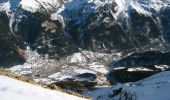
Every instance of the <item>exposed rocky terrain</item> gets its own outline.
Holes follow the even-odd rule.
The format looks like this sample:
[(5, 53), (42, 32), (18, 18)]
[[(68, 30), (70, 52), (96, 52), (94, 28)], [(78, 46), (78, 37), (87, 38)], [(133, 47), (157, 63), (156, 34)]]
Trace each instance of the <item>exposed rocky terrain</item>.
[(10, 31), (9, 23), (9, 19), (6, 13), (4, 12), (0, 12), (0, 66), (5, 66), (3, 67), (7, 66), (7, 67), (16, 65), (21, 64), (22, 64), (26, 61), (25, 56), (25, 47), (24, 43), (20, 37), (15, 35), (15, 34)]

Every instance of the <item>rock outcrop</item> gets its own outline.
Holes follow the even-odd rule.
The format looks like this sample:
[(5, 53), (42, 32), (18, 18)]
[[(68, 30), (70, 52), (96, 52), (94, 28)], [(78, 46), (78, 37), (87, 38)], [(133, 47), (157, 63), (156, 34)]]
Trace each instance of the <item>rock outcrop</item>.
[(10, 31), (9, 23), (9, 19), (7, 15), (3, 12), (0, 12), (0, 66), (4, 67), (15, 66), (13, 65), (23, 64), (25, 61), (26, 60), (24, 54), (25, 47), (24, 43), (20, 37), (19, 37), (15, 34)]

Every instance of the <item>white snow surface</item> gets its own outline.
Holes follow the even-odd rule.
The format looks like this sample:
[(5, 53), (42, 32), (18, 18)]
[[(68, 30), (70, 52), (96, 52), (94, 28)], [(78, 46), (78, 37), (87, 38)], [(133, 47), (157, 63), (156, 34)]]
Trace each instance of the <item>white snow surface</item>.
[(82, 62), (87, 62), (87, 58), (86, 57), (81, 54), (83, 53), (75, 53), (71, 59), (71, 63)]
[[(42, 11), (46, 11), (54, 18), (60, 15), (61, 15), (64, 17), (66, 16), (67, 18), (67, 14), (72, 14), (72, 15), (75, 19), (83, 19), (87, 17), (91, 13), (98, 11), (97, 9), (100, 7), (105, 6), (103, 5), (108, 4), (109, 11), (116, 20), (117, 20), (121, 17), (123, 17), (122, 15), (123, 13), (124, 17), (127, 17), (129, 8), (133, 8), (134, 9), (138, 12), (145, 15), (150, 15), (154, 12), (152, 11), (158, 12), (163, 8), (166, 6), (168, 6), (168, 0), (11, 0), (9, 1), (8, 0), (0, 2), (0, 11), (9, 11), (9, 9), (13, 9), (19, 6), (20, 6), (24, 9), (31, 12)], [(115, 7), (116, 11), (117, 12), (113, 12), (111, 7), (114, 2), (115, 2), (117, 6)], [(70, 13), (63, 14), (64, 11), (69, 11)], [(82, 16), (79, 18), (80, 16), (79, 17), (80, 12)], [(78, 10), (81, 10), (81, 12), (80, 11)]]
[(137, 71), (153, 71), (153, 70), (145, 68), (140, 67), (138, 68), (128, 68), (127, 72), (128, 71), (130, 72)]
[(140, 3), (136, 2), (132, 2), (131, 5), (131, 7), (137, 11), (138, 13), (147, 15), (151, 15), (152, 13), (146, 10), (142, 7)]
[(0, 11), (7, 11), (7, 13), (10, 9), (10, 5), (9, 0), (8, 2), (2, 3), (0, 3)]
[(0, 92), (1, 100), (12, 100), (10, 99), (15, 100), (85, 100), (85, 99), (78, 97), (74, 96), (64, 93), (57, 91), (45, 89), (39, 86), (34, 85), (27, 83), (16, 80), (5, 76), (0, 76)]
[[(152, 76), (148, 78), (144, 79), (143, 80), (131, 83), (119, 84), (115, 85), (112, 87), (100, 87), (97, 89), (93, 91), (84, 94), (91, 96), (95, 100), (128, 100), (126, 99), (135, 100), (170, 100), (170, 71), (165, 71)], [(115, 92), (119, 90), (120, 90), (119, 93), (117, 93)], [(115, 93), (116, 95), (113, 94)]]
[(53, 9), (57, 9), (59, 6), (59, 1), (57, 0), (23, 0), (20, 2), (20, 6), (21, 5), (23, 9), (33, 12), (37, 12), (35, 11), (40, 10), (43, 9), (41, 7), (45, 8), (46, 10)]

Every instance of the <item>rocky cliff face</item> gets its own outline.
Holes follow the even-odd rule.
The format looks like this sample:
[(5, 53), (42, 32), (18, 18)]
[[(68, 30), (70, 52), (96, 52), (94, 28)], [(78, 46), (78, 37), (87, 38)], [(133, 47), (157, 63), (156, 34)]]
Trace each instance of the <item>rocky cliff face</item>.
[(28, 46), (30, 46), (32, 50), (36, 50), (38, 53), (43, 54), (49, 54), (50, 57), (58, 59), (60, 57), (62, 57), (70, 54), (76, 51), (75, 47), (71, 40), (70, 40), (68, 36), (67, 37), (64, 31), (63, 24), (63, 23), (58, 20), (52, 20), (50, 19), (48, 13), (47, 15), (41, 12), (38, 12), (32, 13), (22, 9), (18, 9), (16, 13), (12, 13), (14, 14), (13, 17), (15, 21), (12, 24), (11, 22), (12, 26), (11, 29), (16, 33), (21, 36)]
[(69, 1), (65, 0), (61, 1), (50, 0), (52, 1), (30, 0), (31, 1), (22, 0), (17, 2), (9, 1), (2, 1), (1, 6), (0, 5), (2, 11), (6, 11), (8, 14), (10, 24), (10, 28), (15, 34), (20, 35), (25, 42), (34, 50), (37, 50), (39, 53), (53, 55), (52, 58), (57, 58), (68, 55), (79, 50), (77, 49), (80, 48), (97, 52), (108, 52), (117, 51), (136, 50), (141, 48), (145, 49), (152, 48), (156, 49), (158, 48), (162, 48), (166, 49), (165, 43), (166, 45), (169, 40), (168, 31), (169, 33), (169, 12), (169, 2), (160, 0), (153, 1), (153, 0), (138, 1), (130, 0), (127, 1), (123, 0), (116, 0), (112, 1), (106, 0), (96, 0), (92, 1), (86, 0), (75, 0)]
[[(106, 1), (94, 11), (92, 9), (96, 3), (92, 2), (90, 3), (88, 2), (81, 4), (79, 10), (74, 9), (70, 10), (65, 9), (62, 13), (66, 23), (66, 30), (73, 38), (73, 39), (77, 45), (88, 50), (97, 51), (105, 51), (118, 50), (122, 51), (131, 49), (142, 48), (146, 47), (147, 48), (152, 46), (153, 47), (163, 44), (163, 40), (161, 33), (159, 15), (153, 15), (158, 13), (160, 13), (155, 11), (155, 9), (152, 10), (154, 11), (148, 11), (141, 7), (142, 3), (135, 1), (130, 1), (128, 2), (124, 1), (120, 1), (114, 0), (116, 1), (109, 2)], [(75, 1), (77, 0), (73, 1), (71, 2), (77, 2)], [(89, 13), (89, 9), (91, 10)]]
[(20, 64), (23, 64), (24, 63), (26, 59), (25, 60), (24, 54), (25, 46), (21, 38), (19, 37), (15, 34), (11, 32), (9, 27), (8, 24), (9, 26), (9, 21), (8, 17), (4, 12), (0, 12), (0, 27), (1, 25), (0, 30), (0, 66), (5, 67), (12, 66)]

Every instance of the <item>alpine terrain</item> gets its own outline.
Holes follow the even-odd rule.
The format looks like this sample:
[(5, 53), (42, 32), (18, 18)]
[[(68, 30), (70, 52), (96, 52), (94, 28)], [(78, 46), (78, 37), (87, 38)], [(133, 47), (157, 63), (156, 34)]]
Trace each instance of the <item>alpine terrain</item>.
[[(35, 100), (43, 96), (41, 100), (55, 100), (57, 99), (66, 100), (70, 99), (77, 100), (85, 99), (100, 100), (170, 100), (170, 16), (170, 0), (0, 0), (0, 69), (7, 70), (17, 75), (16, 77), (26, 77), (35, 81), (36, 84), (29, 84), (12, 79), (10, 75), (5, 75), (0, 73), (0, 95), (3, 100), (8, 100), (10, 95), (16, 100), (30, 99)], [(66, 91), (70, 91), (82, 95), (79, 97), (69, 95), (65, 93), (46, 89), (34, 85), (42, 85), (45, 84), (49, 86), (58, 87)]]

